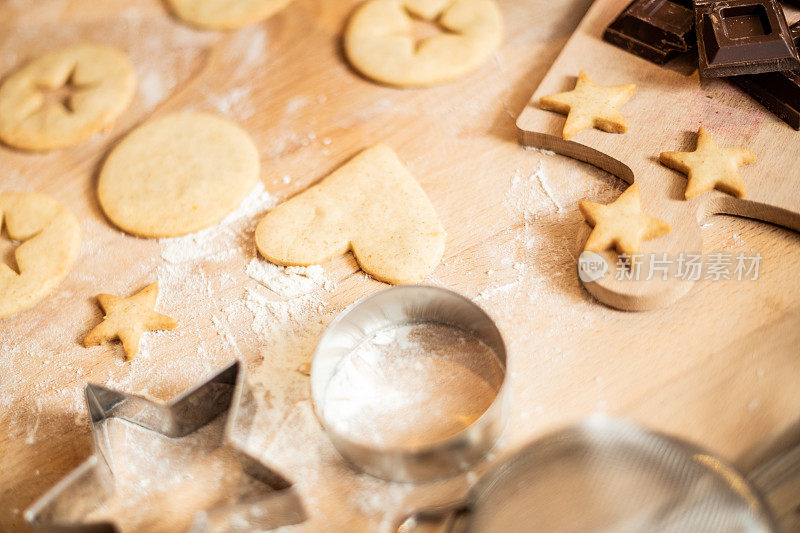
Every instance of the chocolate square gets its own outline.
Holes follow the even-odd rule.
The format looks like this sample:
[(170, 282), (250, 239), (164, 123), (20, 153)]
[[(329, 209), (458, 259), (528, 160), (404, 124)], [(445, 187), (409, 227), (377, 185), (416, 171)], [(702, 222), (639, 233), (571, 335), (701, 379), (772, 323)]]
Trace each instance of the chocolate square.
[(633, 0), (608, 27), (604, 33), (603, 39), (632, 53), (657, 64), (662, 64), (679, 55), (688, 52), (695, 45), (694, 28), (694, 17), (690, 0)]
[(800, 68), (800, 58), (789, 31), (782, 8), (775, 0), (696, 0), (695, 5), (695, 19), (700, 71), (703, 76), (710, 77), (729, 76), (791, 70)]
[[(768, 73), (754, 75), (736, 76), (729, 78), (751, 96), (795, 129), (800, 129), (800, 70)], [(800, 21), (790, 27), (796, 47), (800, 48)]]

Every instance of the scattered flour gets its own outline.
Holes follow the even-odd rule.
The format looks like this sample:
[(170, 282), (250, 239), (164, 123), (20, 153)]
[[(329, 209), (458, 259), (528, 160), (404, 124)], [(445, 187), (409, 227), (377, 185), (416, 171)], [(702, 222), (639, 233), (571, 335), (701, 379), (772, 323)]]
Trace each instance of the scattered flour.
[(556, 212), (560, 212), (562, 208), (561, 204), (559, 202), (556, 198), (549, 184), (548, 178), (545, 172), (544, 173), (543, 163), (540, 162), (539, 166), (534, 174), (543, 190), (554, 205), (556, 209)]
[(365, 340), (341, 361), (326, 390), (324, 411), (329, 423), (340, 433), (366, 444), (390, 446), (416, 446), (428, 444), (451, 436), (476, 420), (494, 400), (503, 378), (503, 370), (492, 350), (475, 337), (459, 329), (444, 325), (423, 323), (390, 328), (379, 332)]
[(528, 151), (532, 151), (540, 153), (544, 155), (553, 156), (551, 155), (556, 155), (556, 152), (549, 150), (532, 146), (523, 146), (524, 149)]
[[(542, 161), (539, 161), (538, 165), (530, 174), (523, 173), (522, 169), (518, 169), (512, 178), (511, 185), (507, 198), (507, 204), (523, 216), (526, 222), (545, 215), (550, 211), (545, 204), (550, 203), (554, 207), (557, 214), (563, 207), (552, 190), (549, 177)], [(545, 193), (543, 198), (541, 192)]]
[(283, 298), (295, 298), (312, 292), (321, 286), (326, 290), (332, 290), (334, 286), (333, 282), (325, 276), (324, 269), (318, 265), (304, 267), (292, 266), (286, 267), (275, 265), (269, 262), (252, 259), (246, 268), (246, 273), (251, 277), (278, 295)]
[(245, 120), (251, 117), (255, 114), (255, 108), (250, 97), (250, 87), (235, 87), (223, 95), (217, 95), (206, 92), (206, 99), (220, 113), (228, 117), (240, 120)]
[(229, 258), (244, 246), (251, 243), (251, 233), (259, 217), (275, 205), (276, 200), (265, 188), (263, 183), (259, 182), (250, 194), (243, 200), (238, 209), (228, 215), (219, 224), (182, 237), (158, 239), (161, 247), (161, 257), (169, 263), (178, 264), (200, 260), (220, 261)]
[(519, 287), (519, 281), (513, 282), (488, 288), (481, 291), (475, 299), (476, 301), (489, 299), (501, 294), (507, 293)]
[(231, 40), (231, 52), (236, 55), (236, 75), (246, 75), (251, 76), (254, 68), (261, 64), (267, 56), (267, 51), (269, 44), (269, 35), (265, 25), (250, 25), (235, 32)]
[[(168, 438), (129, 423), (113, 418), (100, 425), (100, 446), (114, 474), (115, 483), (111, 494), (86, 516), (79, 517), (89, 521), (112, 520), (123, 533), (144, 532), (152, 533), (186, 531), (199, 510), (238, 503), (246, 498), (262, 498), (271, 493), (270, 489), (245, 474), (232, 449), (222, 441), (225, 417), (219, 417), (209, 424), (183, 438)], [(249, 524), (243, 530), (252, 530), (253, 524)], [(141, 508), (147, 508), (150, 512), (142, 513)], [(229, 520), (236, 515), (226, 514)]]
[(144, 105), (147, 110), (151, 110), (167, 97), (168, 89), (164, 79), (159, 72), (153, 70), (149, 70), (139, 75), (139, 80), (138, 89), (141, 94), (144, 101)]

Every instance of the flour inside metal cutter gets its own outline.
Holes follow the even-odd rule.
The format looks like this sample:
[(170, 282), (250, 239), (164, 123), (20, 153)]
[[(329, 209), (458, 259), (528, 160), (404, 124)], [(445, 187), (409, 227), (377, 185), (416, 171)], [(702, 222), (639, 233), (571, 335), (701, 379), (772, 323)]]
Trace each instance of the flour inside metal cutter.
[(95, 453), (45, 494), (25, 512), (26, 519), (36, 531), (49, 532), (116, 532), (118, 527), (112, 522), (85, 520), (115, 491), (115, 478), (105, 441), (107, 420), (118, 419), (171, 438), (186, 437), (227, 412), (221, 445), (230, 447), (248, 481), (234, 496), (224, 503), (201, 511), (195, 515), (190, 532), (227, 532), (265, 530), (302, 522), (306, 517), (301, 501), (286, 478), (261, 462), (244, 447), (256, 408), (253, 392), (246, 380), (241, 361), (235, 361), (204, 382), (186, 391), (168, 403), (154, 402), (139, 396), (119, 392), (91, 384), (85, 387), (86, 402), (92, 425)]

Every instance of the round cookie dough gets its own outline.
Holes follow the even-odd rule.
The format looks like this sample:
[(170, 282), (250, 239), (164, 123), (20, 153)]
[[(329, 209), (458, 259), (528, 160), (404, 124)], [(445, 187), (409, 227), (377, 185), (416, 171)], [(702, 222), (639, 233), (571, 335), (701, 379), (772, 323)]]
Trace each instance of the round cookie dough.
[[(135, 92), (136, 78), (133, 67), (126, 55), (114, 48), (91, 44), (80, 44), (47, 53), (35, 59), (8, 77), (0, 87), (0, 139), (12, 147), (29, 150), (50, 150), (71, 146), (87, 139), (93, 134), (110, 126), (129, 104)], [(48, 101), (45, 95), (46, 91), (55, 91), (68, 86), (72, 90), (65, 102)]]
[(129, 134), (111, 151), (102, 168), (98, 184), (98, 197), (103, 210), (111, 221), (126, 232), (143, 237), (175, 237), (214, 225), (236, 208), (259, 180), (259, 154), (249, 135), (239, 126), (225, 119), (206, 113), (176, 113), (146, 123)]
[(48, 196), (36, 193), (0, 193), (0, 228), (5, 225), (9, 235), (14, 241), (21, 241), (15, 252), (19, 274), (0, 260), (0, 318), (11, 316), (35, 304), (49, 294), (65, 277), (78, 254), (80, 246), (80, 226), (75, 216), (64, 206)]
[[(364, 75), (379, 82), (403, 87), (424, 86), (445, 82), (461, 76), (476, 68), (500, 46), (502, 35), (502, 22), (500, 12), (493, 0), (367, 0), (351, 17), (344, 35), (344, 49), (351, 64)], [(415, 43), (412, 34), (412, 16), (429, 21), (436, 21), (445, 31)]]
[(181, 19), (190, 24), (207, 29), (235, 29), (246, 25), (264, 20), (287, 5), (292, 0), (166, 0), (171, 10)]

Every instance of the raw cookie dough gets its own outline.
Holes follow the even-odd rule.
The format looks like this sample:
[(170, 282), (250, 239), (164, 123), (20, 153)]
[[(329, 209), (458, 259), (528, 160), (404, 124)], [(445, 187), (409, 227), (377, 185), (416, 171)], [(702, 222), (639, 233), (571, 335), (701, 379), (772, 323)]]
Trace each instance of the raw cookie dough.
[(617, 109), (631, 98), (636, 90), (636, 84), (631, 84), (605, 87), (594, 83), (585, 71), (580, 71), (575, 88), (571, 91), (541, 97), (539, 104), (542, 109), (554, 111), (568, 115), (561, 135), (565, 139), (569, 139), (586, 129), (595, 128), (612, 133), (625, 133), (628, 128), (625, 118)]
[(140, 340), (142, 333), (149, 331), (174, 329), (178, 325), (176, 321), (170, 317), (154, 311), (158, 295), (158, 282), (149, 285), (139, 292), (128, 298), (123, 298), (109, 294), (98, 294), (97, 299), (104, 312), (104, 320), (91, 330), (84, 339), (84, 346), (89, 347), (104, 344), (114, 339), (120, 339), (128, 359), (132, 360), (137, 354)]
[(202, 28), (213, 29), (234, 29), (266, 19), (287, 5), (292, 0), (167, 0), (170, 9), (181, 19), (188, 23)]
[(751, 164), (756, 161), (756, 156), (750, 151), (742, 147), (728, 148), (718, 146), (709, 133), (701, 126), (698, 132), (696, 150), (692, 152), (662, 152), (659, 157), (660, 162), (666, 166), (687, 175), (688, 183), (685, 192), (685, 199), (689, 200), (700, 194), (715, 189), (732, 195), (738, 198), (744, 198), (746, 194), (746, 187), (738, 172), (738, 167), (742, 165)]
[[(405, 87), (424, 86), (445, 82), (461, 76), (478, 67), (500, 46), (502, 35), (502, 22), (500, 12), (493, 0), (367, 0), (350, 19), (344, 35), (344, 49), (351, 64), (364, 75), (379, 82)], [(435, 21), (446, 31), (415, 43), (412, 33), (412, 16), (430, 21)]]
[(304, 266), (321, 263), (352, 250), (362, 269), (379, 280), (396, 284), (417, 282), (432, 272), (442, 257), (445, 241), (445, 233), (437, 214), (421, 187), (388, 146), (378, 145), (362, 152), (317, 184), (269, 212), (256, 228), (256, 245), (266, 259), (278, 264)]
[(98, 197), (103, 210), (111, 221), (126, 232), (145, 237), (174, 237), (200, 230), (220, 221), (237, 206), (258, 182), (260, 161), (256, 147), (247, 132), (228, 120), (206, 113), (177, 113), (147, 122), (132, 132), (111, 151), (102, 168), (98, 184)]
[[(130, 103), (135, 92), (136, 78), (133, 67), (125, 54), (113, 48), (90, 43), (71, 46), (42, 55), (8, 77), (0, 88), (0, 139), (12, 147), (30, 150), (49, 150), (71, 146), (85, 140), (98, 131), (108, 128)], [(68, 89), (63, 101), (48, 101), (45, 92)]]
[(19, 274), (0, 260), (0, 318), (8, 317), (35, 304), (49, 294), (65, 277), (78, 254), (80, 243), (80, 227), (76, 218), (66, 207), (47, 196), (36, 193), (0, 193), (0, 229), (5, 225), (9, 236), (16, 241), (24, 241), (16, 248), (15, 256)]
[(639, 185), (634, 183), (623, 192), (614, 202), (605, 205), (585, 200), (579, 201), (579, 208), (588, 223), (593, 229), (585, 245), (584, 250), (599, 253), (613, 247), (618, 253), (632, 256), (639, 253), (643, 241), (657, 238), (671, 232), (671, 227), (667, 222), (642, 212)]

